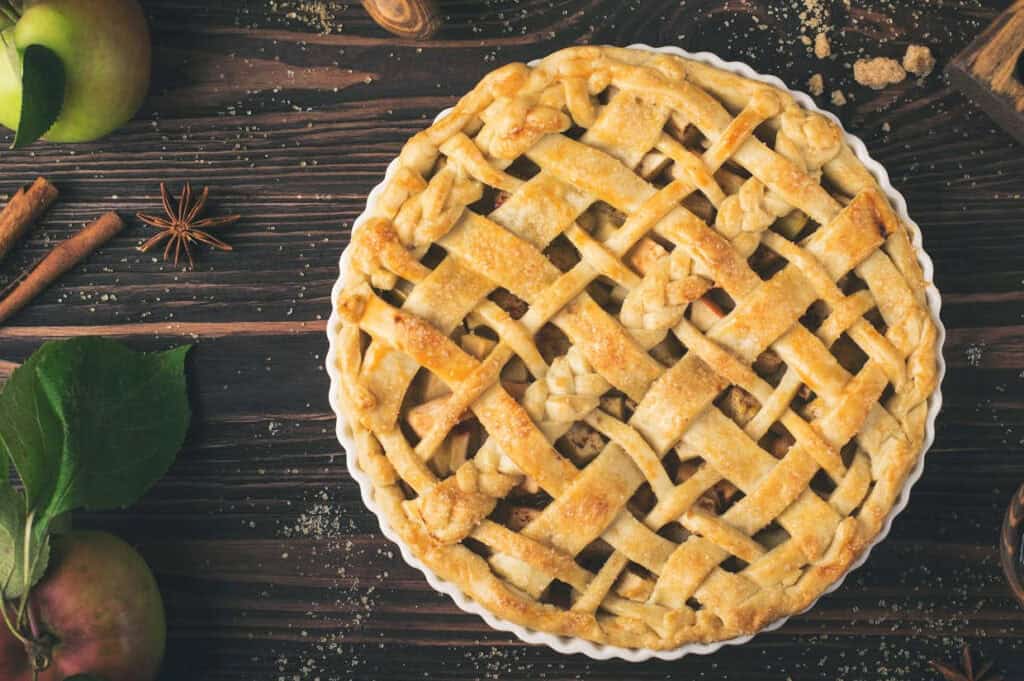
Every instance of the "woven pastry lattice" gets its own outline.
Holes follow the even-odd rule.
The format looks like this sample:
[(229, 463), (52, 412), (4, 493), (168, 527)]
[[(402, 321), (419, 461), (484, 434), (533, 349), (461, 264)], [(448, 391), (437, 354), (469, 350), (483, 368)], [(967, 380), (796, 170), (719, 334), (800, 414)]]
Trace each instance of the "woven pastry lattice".
[(880, 530), (921, 450), (929, 397), (936, 388), (936, 329), (925, 301), (923, 275), (907, 230), (835, 124), (771, 86), (674, 56), (629, 49), (585, 47), (555, 52), (532, 69), (515, 63), (492, 72), (445, 117), (411, 139), (351, 243), (351, 264), (336, 302), (337, 398), (353, 429), (359, 465), (373, 480), (375, 500), (391, 526), (421, 561), (500, 617), (535, 629), (628, 647), (665, 648), (752, 632), (809, 604), (839, 577)]

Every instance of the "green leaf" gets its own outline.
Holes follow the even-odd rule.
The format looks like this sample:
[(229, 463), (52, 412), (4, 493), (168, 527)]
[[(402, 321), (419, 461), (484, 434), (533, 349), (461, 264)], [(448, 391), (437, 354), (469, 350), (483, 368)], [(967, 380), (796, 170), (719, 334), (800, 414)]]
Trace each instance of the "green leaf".
[(17, 149), (27, 146), (44, 135), (55, 123), (63, 107), (65, 83), (65, 69), (58, 55), (45, 46), (34, 44), (25, 48), (22, 60), (22, 102), (19, 122), (12, 148)]
[(183, 364), (189, 345), (158, 353), (137, 353), (116, 342), (96, 337), (46, 343), (13, 375), (0, 396), (0, 449), (12, 458), (28, 492), (28, 507), (36, 510), (40, 521), (47, 522), (64, 512), (83, 507), (96, 510), (126, 506), (137, 500), (170, 466), (185, 437), (190, 417)]
[(100, 338), (82, 338), (62, 343), (60, 352), (43, 355), (37, 370), (44, 389), (64, 425), (64, 450), (54, 494), (47, 507), (46, 516), (51, 517), (76, 508), (99, 510), (122, 507), (132, 504), (167, 471), (184, 441), (190, 418), (184, 371), (184, 361), (190, 345), (159, 353), (137, 353), (116, 342)]
[(3, 465), (4, 476), (0, 481), (0, 608), (4, 598), (10, 599), (19, 596), (20, 592), (15, 595), (14, 590), (23, 583), (24, 579), (14, 573), (19, 565), (18, 547), (23, 534), (24, 500), (12, 487), (7, 476), (7, 466)]
[(53, 341), (42, 346), (20, 367), (13, 372), (0, 395), (0, 456), (12, 462), (23, 484), (29, 509), (41, 508), (51, 498), (57, 480), (64, 441), (63, 425), (42, 388), (37, 372), (40, 361), (48, 354), (59, 352), (60, 344)]
[(26, 586), (24, 576), (24, 547), (26, 514), (24, 497), (10, 485), (6, 462), (2, 467), (3, 476), (0, 480), (0, 597), (10, 599), (20, 597), (27, 587), (35, 585), (44, 574), (49, 560), (50, 544), (45, 523), (33, 525), (30, 548), (31, 578)]

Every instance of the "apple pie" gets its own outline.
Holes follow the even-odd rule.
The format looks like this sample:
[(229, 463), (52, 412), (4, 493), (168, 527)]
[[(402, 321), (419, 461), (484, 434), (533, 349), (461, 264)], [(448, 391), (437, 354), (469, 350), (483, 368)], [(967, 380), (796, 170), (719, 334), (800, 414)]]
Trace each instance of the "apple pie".
[(380, 515), (419, 561), (497, 617), (540, 631), (623, 647), (663, 649), (745, 635), (806, 608), (845, 572), (881, 531), (923, 449), (930, 399), (938, 385), (938, 329), (926, 299), (928, 287), (911, 232), (835, 123), (778, 88), (693, 60), (639, 49), (576, 47), (557, 52), (531, 66), (512, 63), (489, 74), (448, 113), (407, 142), (353, 235), (344, 279), (334, 300), (334, 397), (351, 429), (357, 466), (369, 478)]

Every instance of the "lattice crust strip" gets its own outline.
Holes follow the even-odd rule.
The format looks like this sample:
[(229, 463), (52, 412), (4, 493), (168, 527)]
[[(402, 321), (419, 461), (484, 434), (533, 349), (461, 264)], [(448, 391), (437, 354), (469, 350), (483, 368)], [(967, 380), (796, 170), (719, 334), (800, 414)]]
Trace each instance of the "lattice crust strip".
[(833, 123), (769, 86), (672, 55), (589, 46), (556, 52), (531, 69), (515, 63), (492, 72), (444, 118), (408, 141), (367, 222), (353, 236), (351, 265), (338, 305), (340, 400), (356, 434), (360, 467), (370, 474), (387, 520), (423, 563), (501, 617), (541, 630), (624, 646), (663, 648), (745, 634), (805, 607), (842, 574), (880, 529), (921, 449), (928, 399), (936, 388), (936, 327), (924, 302), (925, 282), (906, 228)]

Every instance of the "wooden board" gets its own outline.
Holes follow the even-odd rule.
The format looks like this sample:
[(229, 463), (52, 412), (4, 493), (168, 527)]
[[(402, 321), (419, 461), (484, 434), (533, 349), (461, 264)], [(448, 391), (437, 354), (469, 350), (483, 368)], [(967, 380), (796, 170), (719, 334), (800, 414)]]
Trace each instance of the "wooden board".
[[(224, 232), (235, 253), (200, 252), (196, 272), (182, 272), (134, 249), (150, 232), (132, 219), (123, 234), (0, 330), (0, 375), (22, 360), (44, 339), (80, 334), (109, 334), (143, 350), (194, 342), (188, 368), (197, 421), (184, 450), (168, 476), (132, 510), (77, 517), (78, 525), (108, 528), (137, 543), (155, 570), (168, 605), (170, 638), (164, 681), (561, 679), (892, 680), (929, 681), (928, 658), (953, 658), (965, 638), (1019, 679), (1024, 673), (1024, 614), (1002, 581), (997, 542), (1004, 506), (1024, 477), (1024, 238), (1024, 153), (985, 114), (947, 87), (939, 73), (876, 92), (853, 85), (850, 64), (859, 55), (901, 56), (908, 41), (929, 43), (942, 65), (994, 19), (1007, 2), (835, 3), (834, 59), (819, 61), (800, 40), (805, 2), (452, 0), (441, 4), (446, 25), (431, 43), (399, 41), (375, 26), (356, 2), (337, 10), (333, 33), (319, 35), (282, 0), (146, 0), (157, 49), (153, 93), (137, 120), (109, 139), (83, 146), (38, 144), (23, 152), (2, 152), (0, 192), (42, 173), (60, 185), (63, 196), (39, 230), (0, 266), (0, 285), (54, 243), (106, 209), (157, 211), (160, 180), (211, 185), (211, 212), (241, 212), (245, 219)], [(922, 228), (943, 295), (949, 369), (938, 438), (909, 506), (867, 565), (812, 611), (738, 649), (674, 662), (598, 662), (521, 644), (437, 595), (382, 536), (347, 475), (327, 400), (324, 329), (339, 256), (367, 194), (407, 138), (499, 63), (535, 58), (567, 44), (638, 42), (717, 52), (800, 87), (816, 71), (827, 81), (822, 104), (836, 111), (886, 167)], [(850, 103), (838, 108), (828, 102), (832, 89), (843, 90)]]
[(952, 83), (984, 109), (1005, 129), (1024, 144), (1024, 1), (1018, 0), (1005, 11), (962, 52), (952, 59), (946, 69)]

